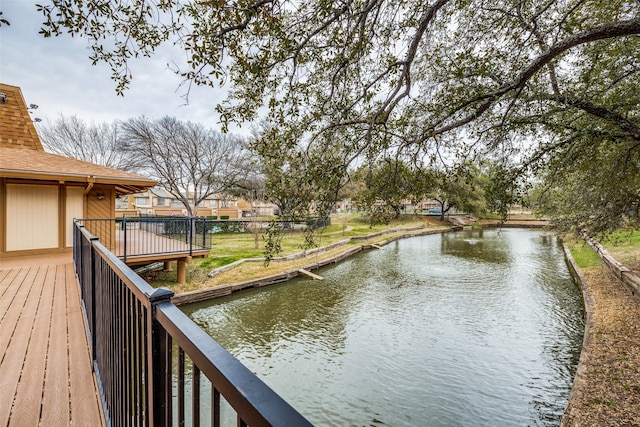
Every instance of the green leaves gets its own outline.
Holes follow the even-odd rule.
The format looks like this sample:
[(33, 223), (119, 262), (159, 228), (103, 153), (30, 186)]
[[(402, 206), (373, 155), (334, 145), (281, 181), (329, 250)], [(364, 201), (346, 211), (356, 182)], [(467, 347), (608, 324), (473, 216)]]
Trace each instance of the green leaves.
[[(65, 32), (87, 38), (92, 46), (91, 60), (106, 63), (112, 68), (117, 92), (123, 94), (134, 78), (128, 64), (137, 56), (152, 55), (161, 43), (170, 42), (187, 53), (187, 64), (175, 72), (197, 85), (229, 85), (229, 97), (218, 104), (223, 130), (235, 122), (253, 121), (260, 113), (273, 130), (269, 147), (259, 148), (267, 163), (273, 164), (273, 180), (287, 186), (295, 176), (300, 195), (274, 195), (294, 211), (309, 205), (306, 195), (311, 195), (326, 204), (339, 186), (347, 167), (388, 154), (398, 158), (435, 159), (450, 166), (488, 158), (499, 164), (509, 164), (521, 174), (540, 171), (553, 161), (555, 170), (563, 171), (562, 156), (581, 163), (586, 148), (597, 141), (602, 151), (633, 159), (640, 136), (640, 62), (640, 4), (635, 0), (551, 0), (543, 2), (502, 0), (364, 1), (337, 2), (322, 0), (294, 3), (278, 0), (191, 1), (187, 0), (53, 0), (40, 8), (46, 19), (41, 34), (51, 37)], [(634, 206), (612, 200), (619, 216)], [(561, 141), (571, 141), (572, 151), (566, 152)], [(625, 174), (617, 182), (634, 181)], [(500, 200), (509, 200), (505, 191)]]
[(274, 219), (268, 225), (264, 233), (263, 238), (265, 241), (264, 251), (263, 252), (265, 260), (264, 261), (264, 266), (267, 267), (270, 263), (273, 258), (280, 254), (281, 250), (281, 244), (283, 236), (283, 232), (282, 227), (278, 221)]

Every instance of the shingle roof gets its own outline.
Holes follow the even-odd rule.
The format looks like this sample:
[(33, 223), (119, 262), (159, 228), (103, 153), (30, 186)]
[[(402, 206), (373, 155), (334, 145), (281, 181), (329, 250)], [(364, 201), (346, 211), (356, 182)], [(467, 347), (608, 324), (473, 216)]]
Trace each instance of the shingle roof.
[(122, 188), (118, 194), (142, 191), (147, 188), (156, 185), (155, 181), (133, 174), (58, 155), (30, 149), (12, 148), (0, 148), (0, 176), (10, 178), (34, 179), (43, 180), (57, 180), (86, 183), (90, 182), (108, 184), (114, 184)]
[(25, 179), (48, 180), (89, 183), (89, 182), (115, 185), (117, 194), (123, 194), (142, 191), (155, 185), (156, 181), (126, 172), (58, 155), (45, 152), (40, 141), (19, 88), (0, 83), (0, 92), (6, 95), (6, 103), (0, 103), (0, 177)]
[(12, 86), (0, 83), (0, 93), (5, 95), (6, 102), (0, 103), (0, 148), (11, 147), (16, 147), (43, 151), (43, 147), (38, 136), (19, 87)]

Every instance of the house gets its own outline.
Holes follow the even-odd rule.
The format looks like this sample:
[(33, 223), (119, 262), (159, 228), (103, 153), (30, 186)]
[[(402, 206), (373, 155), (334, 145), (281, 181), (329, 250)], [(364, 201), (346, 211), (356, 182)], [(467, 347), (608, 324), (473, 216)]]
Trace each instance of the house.
[(161, 216), (185, 216), (187, 212), (182, 203), (165, 189), (159, 186), (155, 186), (142, 192), (126, 195), (116, 201), (116, 216), (148, 216), (152, 215)]
[[(19, 87), (0, 83), (0, 258), (13, 256), (71, 252), (73, 244), (73, 218), (115, 218), (115, 198), (131, 193), (141, 192), (155, 185), (155, 181), (133, 174), (46, 152), (42, 145), (31, 118)], [(115, 229), (98, 236), (107, 247), (113, 244)]]
[(347, 213), (357, 212), (358, 208), (357, 204), (352, 198), (346, 198), (341, 200), (337, 200), (333, 208), (333, 212), (340, 213)]
[(220, 218), (238, 219), (243, 217), (245, 212), (251, 212), (251, 204), (243, 199), (240, 199), (232, 196), (219, 194), (213, 194), (204, 199), (198, 207), (198, 216), (210, 216)]
[[(179, 199), (162, 187), (157, 186), (142, 192), (128, 195), (118, 199), (116, 203), (116, 216), (136, 216), (140, 215), (173, 216), (183, 216), (187, 215), (187, 210)], [(205, 198), (198, 206), (198, 211), (197, 215), (201, 217), (227, 217), (231, 219), (235, 219), (243, 217), (245, 212), (251, 213), (252, 209), (250, 202), (227, 195), (214, 194)]]

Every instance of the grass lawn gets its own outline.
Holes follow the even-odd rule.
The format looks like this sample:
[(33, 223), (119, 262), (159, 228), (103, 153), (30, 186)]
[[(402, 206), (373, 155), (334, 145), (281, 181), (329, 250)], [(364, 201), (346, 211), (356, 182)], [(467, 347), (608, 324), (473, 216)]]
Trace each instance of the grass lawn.
[[(193, 260), (193, 264), (187, 266), (187, 284), (175, 284), (175, 272), (152, 271), (141, 274), (151, 285), (167, 287), (177, 293), (214, 286), (225, 283), (232, 283), (275, 274), (316, 262), (321, 255), (324, 259), (337, 255), (350, 247), (342, 245), (333, 250), (294, 261), (278, 262), (274, 261), (266, 268), (262, 262), (246, 262), (213, 278), (206, 277), (210, 271), (242, 259), (255, 258), (263, 258), (264, 239), (260, 234), (257, 249), (254, 235), (250, 233), (240, 233), (226, 234), (212, 234), (211, 251), (208, 258)], [(345, 214), (332, 216), (332, 224), (323, 230), (315, 242), (319, 248), (353, 237), (370, 235), (381, 231), (414, 227), (445, 228), (451, 225), (441, 223), (434, 217), (407, 216), (386, 225), (377, 225), (372, 227), (358, 215)], [(286, 231), (282, 240), (280, 257), (302, 252), (303, 234), (296, 231)], [(376, 239), (367, 240), (366, 244), (388, 239), (391, 235), (387, 234)]]
[[(640, 230), (620, 230), (610, 235), (599, 242), (613, 257), (627, 267), (639, 273), (640, 273)], [(572, 255), (580, 268), (588, 268), (600, 266), (600, 259), (597, 253), (585, 242), (579, 238), (574, 238), (566, 241), (567, 245), (571, 251)]]
[[(264, 257), (264, 239), (262, 235), (258, 236), (258, 248), (256, 248), (256, 239), (254, 235), (249, 233), (243, 233), (223, 234), (212, 234), (211, 251), (209, 258), (198, 261), (200, 267), (212, 269), (226, 265), (241, 259)], [(337, 215), (332, 217), (332, 224), (321, 232), (317, 237), (316, 243), (318, 247), (326, 246), (352, 237), (361, 236), (393, 228), (401, 228), (425, 225), (425, 219), (416, 217), (397, 220), (387, 225), (380, 225), (371, 227), (358, 215)], [(296, 231), (285, 231), (281, 244), (282, 250), (280, 256), (285, 256), (300, 252), (303, 241), (303, 234)]]
[(630, 269), (640, 273), (640, 230), (621, 230), (612, 234), (601, 242), (602, 246), (616, 259)]
[(598, 268), (602, 266), (602, 262), (597, 252), (594, 251), (592, 247), (583, 240), (579, 238), (574, 238), (566, 241), (565, 242), (571, 253), (576, 263), (581, 269)]

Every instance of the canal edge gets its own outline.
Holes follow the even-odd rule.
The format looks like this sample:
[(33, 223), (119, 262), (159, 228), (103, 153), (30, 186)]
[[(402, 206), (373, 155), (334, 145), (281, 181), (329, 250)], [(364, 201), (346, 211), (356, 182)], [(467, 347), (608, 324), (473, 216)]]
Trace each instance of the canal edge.
[(568, 247), (563, 242), (563, 250), (570, 272), (574, 279), (581, 288), (583, 303), (585, 311), (585, 317), (583, 341), (577, 368), (565, 410), (561, 418), (560, 427), (568, 427), (574, 425), (573, 415), (574, 402), (577, 398), (576, 391), (579, 385), (584, 385), (588, 383), (586, 377), (586, 367), (589, 362), (591, 353), (593, 338), (593, 319), (595, 308), (595, 300), (593, 294), (589, 288), (588, 282), (581, 273)]
[[(376, 248), (373, 244), (363, 243), (346, 250), (335, 256), (273, 275), (232, 284), (224, 284), (207, 288), (189, 291), (174, 295), (171, 300), (173, 304), (177, 306), (204, 301), (230, 295), (242, 290), (273, 285), (286, 282), (301, 275), (300, 269), (312, 271), (331, 264), (336, 264), (362, 251)], [(426, 235), (441, 234), (464, 230), (461, 225), (447, 228), (434, 230), (426, 230), (422, 227), (415, 227), (402, 229), (388, 230), (364, 236), (353, 237), (327, 246), (281, 258), (281, 260), (287, 260), (300, 258), (325, 251), (340, 245), (365, 240), (382, 235), (400, 232), (404, 233), (376, 243), (378, 247), (386, 245), (400, 239)], [(222, 268), (227, 269), (232, 268), (244, 262), (263, 262), (264, 258), (251, 258), (237, 261)]]

